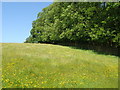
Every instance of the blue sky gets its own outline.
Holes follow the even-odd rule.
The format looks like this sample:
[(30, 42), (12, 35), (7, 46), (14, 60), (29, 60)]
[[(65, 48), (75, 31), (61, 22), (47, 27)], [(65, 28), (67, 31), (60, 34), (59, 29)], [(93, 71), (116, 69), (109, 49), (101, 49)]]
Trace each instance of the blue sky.
[(37, 15), (41, 10), (42, 12), (42, 9), (50, 5), (51, 4), (53, 3), (51, 2), (3, 2), (2, 5), (2, 42), (7, 43), (23, 43), (28, 36), (30, 35), (30, 31), (32, 28), (32, 21), (36, 20), (37, 16)]

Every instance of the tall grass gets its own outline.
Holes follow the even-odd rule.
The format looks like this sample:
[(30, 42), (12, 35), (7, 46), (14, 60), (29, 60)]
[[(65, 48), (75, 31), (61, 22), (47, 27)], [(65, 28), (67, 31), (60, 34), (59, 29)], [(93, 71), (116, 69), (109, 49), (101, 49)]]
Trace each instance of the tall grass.
[(24, 43), (20, 44), (16, 43), (3, 43), (2, 46), (2, 84), (4, 88), (36, 88), (34, 87), (41, 88), (117, 88), (118, 86), (118, 57), (114, 56), (108, 55), (97, 54), (90, 50), (85, 50), (75, 49), (65, 46), (54, 45), (48, 44), (30, 44)]

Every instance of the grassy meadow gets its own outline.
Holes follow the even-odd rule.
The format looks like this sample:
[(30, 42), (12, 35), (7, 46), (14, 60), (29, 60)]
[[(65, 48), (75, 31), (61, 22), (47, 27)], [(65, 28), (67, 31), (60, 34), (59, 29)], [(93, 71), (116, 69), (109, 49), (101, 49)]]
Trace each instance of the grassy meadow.
[(70, 47), (57, 45), (47, 44), (39, 44), (19, 43), (2, 43), (2, 87), (5, 88), (117, 88), (118, 86), (118, 57), (110, 55), (106, 55), (98, 54), (90, 50), (86, 50), (76, 49)]

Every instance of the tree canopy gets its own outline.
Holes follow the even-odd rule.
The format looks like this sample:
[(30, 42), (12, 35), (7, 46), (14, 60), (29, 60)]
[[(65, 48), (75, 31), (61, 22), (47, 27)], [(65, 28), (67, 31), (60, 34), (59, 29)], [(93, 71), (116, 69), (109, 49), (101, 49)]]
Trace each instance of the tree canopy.
[(112, 3), (108, 2), (104, 4), (100, 2), (54, 2), (54, 3), (43, 9), (41, 13), (40, 11), (37, 16), (37, 18), (32, 24), (32, 28), (30, 32), (31, 34), (26, 40), (25, 42), (28, 43), (37, 43), (35, 42), (42, 43), (67, 43), (65, 42), (71, 43), (71, 42), (75, 43), (86, 42), (90, 42), (104, 44), (108, 44), (112, 46), (117, 47), (120, 45), (120, 40), (119, 42), (120, 36), (120, 3)]

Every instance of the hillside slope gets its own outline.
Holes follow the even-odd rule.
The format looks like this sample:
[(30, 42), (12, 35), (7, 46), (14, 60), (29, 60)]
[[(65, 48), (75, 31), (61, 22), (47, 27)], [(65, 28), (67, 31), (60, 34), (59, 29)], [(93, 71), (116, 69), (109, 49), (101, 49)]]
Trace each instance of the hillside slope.
[(3, 43), (2, 46), (2, 69), (3, 87), (12, 88), (31, 88), (35, 87), (42, 88), (117, 88), (118, 86), (118, 57), (114, 56), (98, 54), (94, 53), (93, 51), (87, 50), (74, 49), (70, 47), (48, 44), (38, 44), (20, 43), (22, 44), (16, 43)]

